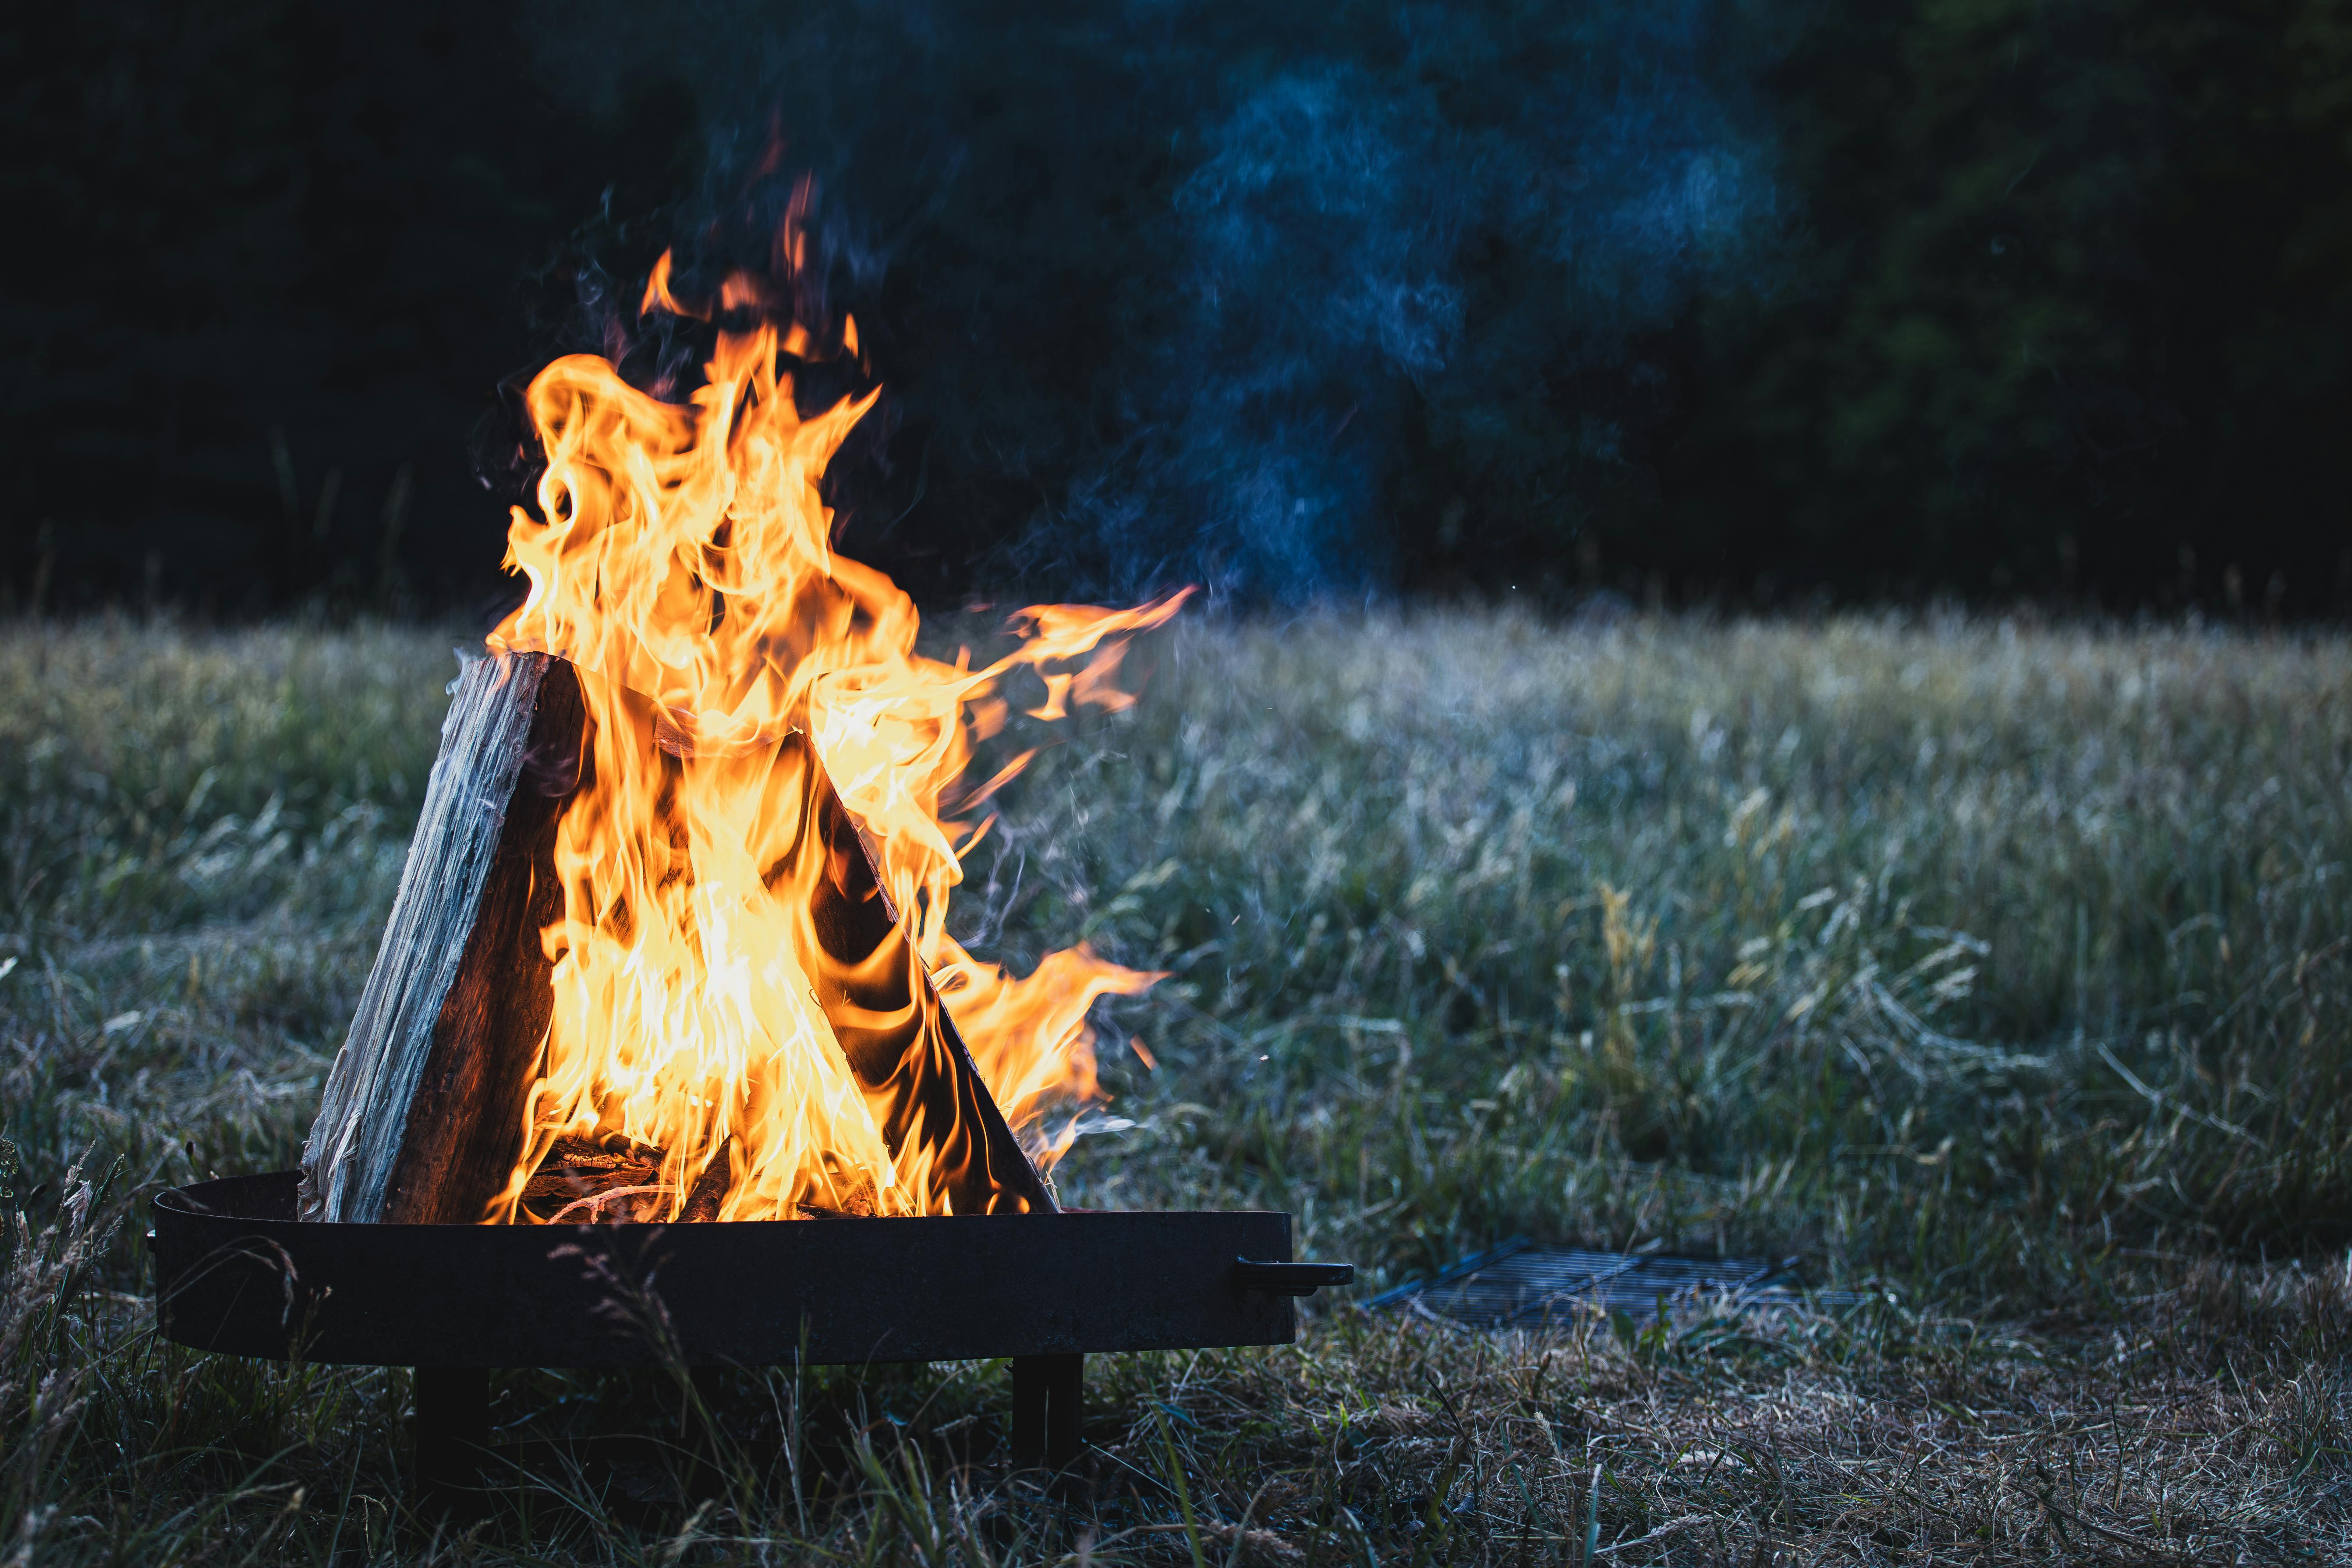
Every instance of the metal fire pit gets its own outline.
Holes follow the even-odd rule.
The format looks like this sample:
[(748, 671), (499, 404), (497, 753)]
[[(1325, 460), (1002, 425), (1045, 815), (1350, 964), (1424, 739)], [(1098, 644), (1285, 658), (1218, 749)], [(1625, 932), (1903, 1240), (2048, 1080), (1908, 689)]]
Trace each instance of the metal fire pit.
[(1076, 1457), (1084, 1353), (1289, 1343), (1297, 1331), (1293, 1297), (1352, 1281), (1352, 1267), (1291, 1262), (1290, 1215), (1276, 1212), (1066, 1212), (1031, 1215), (581, 1226), (373, 1225), (296, 1221), (296, 1171), (205, 1182), (158, 1194), (151, 1205), (161, 1332), (202, 1351), (312, 1363), (402, 1364), (416, 1367), (416, 1479), (425, 1489), (467, 1484), (488, 1443), (488, 1368), (748, 1367), (1013, 1358), (1014, 1453), (1061, 1469)]

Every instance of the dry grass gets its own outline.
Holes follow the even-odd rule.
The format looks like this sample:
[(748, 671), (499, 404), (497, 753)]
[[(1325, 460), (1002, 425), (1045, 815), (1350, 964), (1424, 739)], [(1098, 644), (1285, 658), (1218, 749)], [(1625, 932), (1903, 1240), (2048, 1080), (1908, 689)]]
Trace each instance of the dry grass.
[[(1308, 1249), (1392, 1281), (1516, 1228), (1564, 1238), (1807, 1250), (1816, 1279), (1871, 1293), (1847, 1314), (1591, 1326), (1541, 1342), (1328, 1310), (1288, 1352), (1097, 1359), (1090, 1369), (1091, 1502), (1073, 1510), (1002, 1471), (1002, 1366), (740, 1375), (714, 1392), (730, 1487), (709, 1509), (633, 1514), (548, 1473), (527, 1508), (465, 1539), (437, 1538), (399, 1500), (406, 1373), (210, 1362), (153, 1340), (127, 1205), (158, 1183), (289, 1163), (373, 950), (443, 707), (450, 637), (388, 628), (201, 634), (115, 624), (0, 630), (0, 1129), (21, 1152), (0, 1314), (0, 1563), (301, 1560), (1531, 1563), (2334, 1561), (2352, 1554), (2347, 1370), (2352, 1142), (2345, 1120), (2352, 918), (2352, 664), (2343, 639), (1906, 620), (1550, 628), (1507, 616), (1437, 616), (1184, 629), (1152, 644), (1145, 704), (1066, 739), (1007, 797), (959, 925), (1014, 963), (1074, 935), (1176, 977), (1108, 1020), (1106, 1076), (1118, 1098), (1060, 1173), (1066, 1193), (1094, 1205), (1272, 1204), (1297, 1211)], [(503, 1376), (497, 1408), (521, 1433), (677, 1429), (677, 1387), (549, 1373)]]
[[(2126, 1320), (2062, 1336), (1903, 1314), (1769, 1324), (1704, 1319), (1629, 1342), (1604, 1328), (1551, 1339), (1493, 1338), (1404, 1322), (1330, 1324), (1299, 1351), (1230, 1374), (1184, 1407), (1204, 1425), (1240, 1434), (1281, 1414), (1242, 1461), (1197, 1483), (1222, 1518), (1270, 1530), (1261, 1554), (1291, 1561), (1318, 1539), (1339, 1561), (1405, 1553), (1432, 1561), (1814, 1562), (1951, 1562), (2339, 1560), (2352, 1546), (2344, 1506), (2346, 1279), (2264, 1274), (2257, 1330), (2244, 1300), (2245, 1275), (2206, 1271)], [(1129, 1452), (1141, 1452), (1151, 1435), (1130, 1432)]]

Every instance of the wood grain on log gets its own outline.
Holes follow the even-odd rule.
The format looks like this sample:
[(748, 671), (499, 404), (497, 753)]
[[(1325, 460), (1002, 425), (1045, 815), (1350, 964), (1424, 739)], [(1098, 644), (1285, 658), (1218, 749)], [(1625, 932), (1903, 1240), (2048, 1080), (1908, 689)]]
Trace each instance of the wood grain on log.
[[(553, 825), (576, 769), (582, 709), (576, 680), (545, 655), (525, 654), (467, 660), (457, 680), (418, 824), (381, 946), (345, 1042), (331, 1068), (304, 1156), (299, 1213), (304, 1219), (347, 1222), (411, 1219), (471, 1223), (505, 1180), (520, 1142), (521, 1101), (547, 1020), (549, 968), (537, 935), (561, 892), (539, 867), (551, 848)], [(486, 1191), (471, 1173), (499, 1162), (504, 1160)], [(532, 786), (518, 790), (529, 764)]]
[(562, 913), (562, 889), (552, 861), (558, 819), (580, 780), (584, 704), (572, 666), (550, 659), (540, 682), (523, 765), (511, 790), (495, 860), (464, 942), (464, 955), (445, 1000), (414, 1095), (379, 1217), (386, 1223), (478, 1224), (508, 1181), (522, 1148), (524, 1114), (552, 1011), (551, 966), (541, 933)]

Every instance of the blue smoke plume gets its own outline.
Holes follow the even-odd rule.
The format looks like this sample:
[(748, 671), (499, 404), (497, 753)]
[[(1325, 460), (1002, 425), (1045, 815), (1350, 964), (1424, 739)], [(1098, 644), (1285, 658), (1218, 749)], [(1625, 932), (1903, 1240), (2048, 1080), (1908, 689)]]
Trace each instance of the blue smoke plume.
[(545, 17), (546, 68), (592, 94), (625, 89), (615, 61), (672, 70), (694, 85), (717, 144), (732, 145), (772, 108), (875, 247), (900, 270), (921, 268), (904, 334), (922, 363), (904, 414), (947, 467), (1033, 493), (1034, 511), (1001, 549), (999, 568), (1066, 592), (1120, 597), (1188, 580), (1235, 599), (1291, 603), (1389, 594), (1409, 563), (1402, 542), (1443, 502), (1424, 476), (1573, 515), (1592, 476), (1620, 466), (1660, 375), (1642, 347), (1703, 289), (1738, 284), (1771, 262), (1783, 218), (1754, 84), (1762, 64), (1733, 10), (1715, 0), (1637, 0), (1554, 11), (1501, 4), (1354, 7), (1296, 16), (1232, 0), (1132, 0), (1126, 5), (863, 5), (780, 13), (742, 0), (704, 0), (651, 22), (603, 0)]

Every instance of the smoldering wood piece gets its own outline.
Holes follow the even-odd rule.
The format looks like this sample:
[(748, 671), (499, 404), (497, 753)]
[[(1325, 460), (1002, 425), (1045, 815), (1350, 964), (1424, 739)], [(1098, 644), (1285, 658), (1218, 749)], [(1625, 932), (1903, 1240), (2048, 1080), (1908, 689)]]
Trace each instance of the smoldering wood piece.
[(730, 1134), (721, 1144), (691, 1190), (681, 1212), (681, 1219), (689, 1223), (715, 1222), (731, 1184), (731, 1159), (733, 1138)]
[(619, 1189), (644, 1186), (659, 1182), (659, 1166), (629, 1164), (593, 1169), (543, 1167), (527, 1181), (521, 1194), (522, 1201), (538, 1208), (552, 1201), (559, 1206), (575, 1200)]
[(417, 827), (381, 947), (305, 1149), (299, 1212), (305, 1220), (473, 1223), (506, 1182), (520, 1147), (522, 1105), (553, 998), (539, 931), (561, 911), (561, 889), (551, 872), (555, 822), (580, 779), (583, 705), (570, 667), (541, 654), (472, 660), (460, 674)]
[[(673, 1189), (663, 1182), (664, 1151), (613, 1134), (597, 1141), (567, 1136), (557, 1140), (521, 1190), (520, 1200), (535, 1219), (549, 1221), (562, 1214), (571, 1222), (654, 1219), (665, 1216)], [(726, 1172), (722, 1163), (715, 1177), (708, 1171), (688, 1200), (686, 1218), (691, 1219), (697, 1201), (705, 1201), (712, 1219), (726, 1190)], [(707, 1199), (702, 1196), (705, 1186), (712, 1188)], [(726, 1146), (722, 1146), (719, 1162), (726, 1159)]]
[(667, 1217), (667, 1200), (674, 1190), (661, 1184), (656, 1176), (638, 1184), (617, 1184), (566, 1201), (544, 1203), (531, 1209), (533, 1216), (545, 1223), (581, 1224), (618, 1224), (651, 1222)]
[(633, 1163), (659, 1165), (667, 1158), (665, 1150), (637, 1142), (618, 1132), (593, 1138), (566, 1135), (555, 1139), (542, 1163), (542, 1167), (561, 1165), (589, 1169)]
[[(818, 981), (818, 1000), (855, 1075), (866, 1091), (886, 1104), (880, 1130), (894, 1156), (911, 1141), (934, 1150), (939, 1167), (950, 1173), (947, 1194), (956, 1214), (1054, 1211), (1054, 1202), (999, 1109), (887, 900), (865, 842), (803, 736), (795, 734), (784, 743), (803, 749), (808, 794), (803, 818), (827, 858), (826, 875), (816, 879), (812, 916), (818, 940), (840, 969)], [(904, 1016), (905, 1022), (877, 1028), (876, 1016)], [(855, 967), (856, 983), (840, 977)]]

